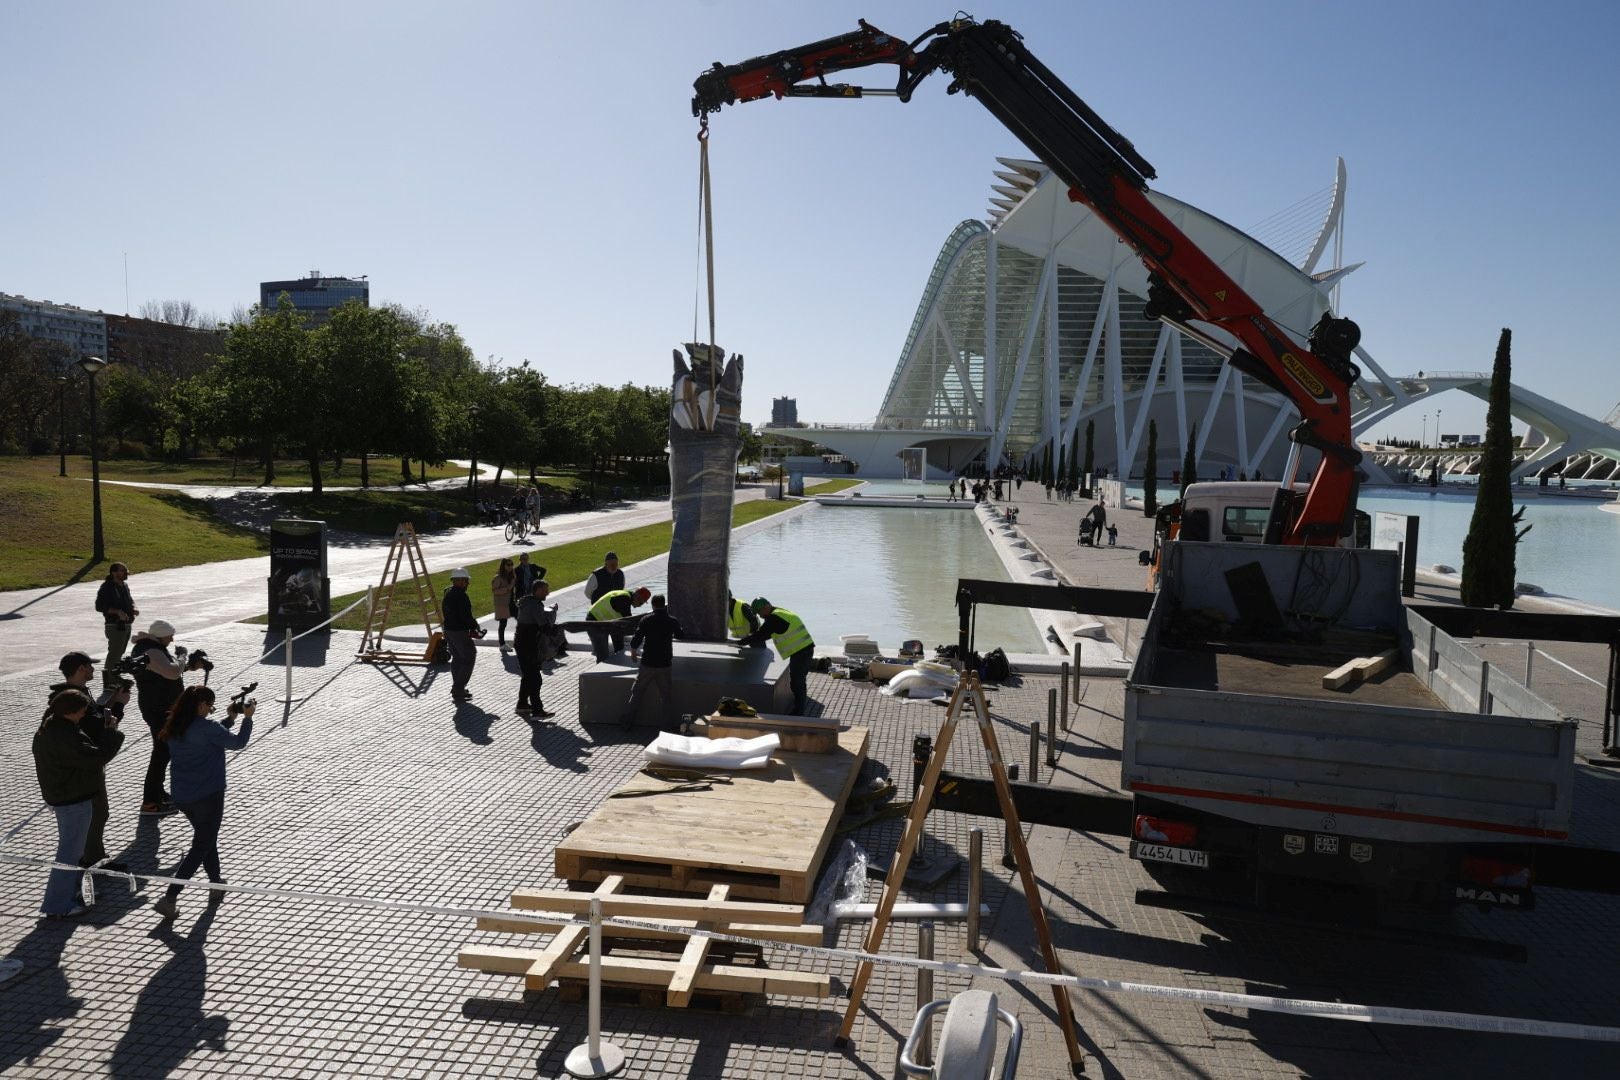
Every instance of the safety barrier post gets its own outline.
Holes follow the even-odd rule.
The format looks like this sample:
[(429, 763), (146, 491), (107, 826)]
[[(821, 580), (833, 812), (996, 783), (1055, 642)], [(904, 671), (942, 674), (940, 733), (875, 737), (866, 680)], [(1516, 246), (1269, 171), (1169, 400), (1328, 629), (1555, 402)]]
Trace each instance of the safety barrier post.
[(1046, 764), (1049, 769), (1055, 769), (1057, 763), (1056, 754), (1057, 712), (1058, 689), (1050, 688), (1048, 694), (1047, 737), (1046, 742)]
[(285, 673), (285, 687), (284, 694), (276, 699), (279, 703), (292, 704), (302, 699), (293, 695), (293, 648), (294, 636), (291, 627), (286, 627), (283, 646)]
[(1533, 667), (1533, 660), (1536, 649), (1534, 641), (1526, 641), (1526, 654), (1524, 684), (1527, 689), (1531, 688)]
[(566, 1058), (564, 1068), (572, 1077), (593, 1078), (612, 1076), (624, 1067), (626, 1059), (622, 1050), (613, 1043), (600, 1039), (601, 1009), (600, 1005), (602, 941), (601, 936), (601, 902), (599, 896), (592, 896), (589, 907), (590, 928), (589, 933), (590, 953), (588, 987), (588, 1032), (587, 1041), (575, 1047)]
[[(919, 1011), (933, 999), (933, 970), (929, 968), (918, 968), (916, 979), (916, 1007)], [(932, 921), (925, 921), (919, 924), (918, 959), (929, 961), (934, 960), (934, 925)], [(931, 1026), (920, 1033), (914, 1053), (917, 1064), (932, 1064), (931, 1031)]]
[(1039, 783), (1039, 769), (1041, 734), (1041, 726), (1039, 721), (1031, 721), (1029, 735), (1029, 774), (1031, 783)]
[[(1070, 676), (1071, 670), (1069, 662), (1065, 659), (1060, 668), (1061, 682), (1061, 721), (1063, 732), (1071, 731), (1069, 706), (1070, 702)], [(1076, 651), (1080, 647), (1076, 643)], [(1076, 682), (1079, 677), (1076, 672)]]
[(983, 848), (983, 828), (973, 827), (969, 834), (969, 866), (966, 935), (964, 954), (971, 954), (978, 949), (980, 930), (980, 909), (982, 890)]

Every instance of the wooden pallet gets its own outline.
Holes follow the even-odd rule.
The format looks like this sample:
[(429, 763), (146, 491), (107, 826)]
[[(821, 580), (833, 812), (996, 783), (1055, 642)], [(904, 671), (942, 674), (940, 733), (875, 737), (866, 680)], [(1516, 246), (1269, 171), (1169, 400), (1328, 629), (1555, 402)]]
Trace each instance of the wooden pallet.
[(707, 790), (671, 790), (671, 785), (638, 772), (614, 794), (604, 802), (555, 848), (555, 873), (566, 880), (594, 882), (616, 874), (629, 885), (702, 895), (716, 885), (729, 885), (731, 896), (802, 905), (810, 900), (810, 891), (865, 756), (869, 737), (866, 727), (853, 727), (838, 734), (838, 748), (832, 753), (777, 752), (766, 769), (725, 771), (726, 782), (712, 783)]
[[(750, 965), (735, 962), (747, 947), (672, 931), (604, 926), (603, 984), (636, 994), (638, 1002), (659, 991), (664, 1005), (685, 1008), (697, 1000), (702, 1007), (746, 1008), (746, 996), (768, 994), (815, 997), (830, 996), (830, 976), (768, 969), (755, 954)], [(682, 928), (697, 927), (756, 939), (821, 944), (822, 928), (803, 924), (801, 907), (730, 901), (727, 886), (715, 886), (704, 899), (625, 895), (623, 877), (611, 876), (592, 893), (539, 889), (521, 889), (511, 895), (512, 907), (578, 916), (588, 911), (591, 897), (601, 898), (604, 917), (641, 918)], [(565, 986), (582, 983), (589, 975), (588, 928), (557, 921), (536, 921), (488, 917), (478, 919), (478, 929), (528, 934), (553, 933), (546, 947), (467, 946), (458, 953), (458, 966), (486, 972), (522, 976), (527, 990), (543, 990), (554, 980)]]

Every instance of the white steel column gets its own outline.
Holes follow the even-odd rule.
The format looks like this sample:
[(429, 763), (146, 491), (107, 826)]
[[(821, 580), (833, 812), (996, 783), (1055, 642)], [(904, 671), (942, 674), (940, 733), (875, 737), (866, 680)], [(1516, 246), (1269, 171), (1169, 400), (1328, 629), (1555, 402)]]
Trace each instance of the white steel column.
[[(986, 428), (992, 428), (999, 393), (997, 340), (998, 334), (997, 242), (994, 231), (985, 234), (984, 287), (985, 303), (984, 326), (984, 389), (982, 397), (982, 421)], [(999, 446), (995, 448), (999, 454)]]
[(1049, 257), (1042, 279), (1041, 296), (1045, 311), (1045, 328), (1043, 354), (1043, 422), (1047, 430), (1058, 436), (1062, 431), (1062, 419), (1060, 405), (1060, 386), (1057, 341), (1058, 329), (1058, 316), (1057, 259), (1055, 253)]
[(1117, 289), (1104, 312), (1100, 312), (1100, 317), (1106, 320), (1106, 340), (1104, 345), (1105, 383), (1113, 409), (1113, 419), (1116, 465), (1121, 465), (1125, 462), (1126, 434), (1122, 421), (1125, 415), (1119, 320), (1119, 297)]
[(1178, 461), (1184, 459), (1187, 453), (1189, 432), (1187, 418), (1186, 391), (1184, 377), (1182, 345), (1182, 335), (1178, 332), (1172, 334), (1169, 356), (1170, 369), (1169, 374), (1170, 387), (1173, 392), (1177, 426), (1177, 444), (1179, 448)]
[(1136, 416), (1133, 423), (1125, 457), (1119, 461), (1120, 479), (1127, 479), (1134, 464), (1157, 390), (1158, 379), (1165, 357), (1169, 350), (1170, 338), (1178, 333), (1166, 324), (1162, 324), (1145, 386), (1140, 395)]

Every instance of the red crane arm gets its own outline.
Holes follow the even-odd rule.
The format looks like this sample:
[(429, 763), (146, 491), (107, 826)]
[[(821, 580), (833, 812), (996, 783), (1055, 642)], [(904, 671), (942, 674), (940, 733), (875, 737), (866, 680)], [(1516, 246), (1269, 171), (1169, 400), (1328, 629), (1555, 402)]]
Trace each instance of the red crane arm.
[[(1301, 348), (1255, 301), (1147, 197), (1147, 182), (1156, 176), (1151, 164), (1025, 48), (1019, 35), (1003, 23), (962, 18), (939, 24), (908, 44), (861, 21), (858, 31), (728, 66), (717, 63), (694, 83), (693, 112), (702, 118), (728, 104), (771, 96), (857, 97), (882, 91), (826, 84), (826, 74), (889, 62), (901, 68), (895, 95), (907, 101), (919, 82), (937, 69), (953, 76), (948, 90), (976, 97), (1070, 187), (1070, 197), (1088, 206), (1134, 250), (1149, 270), (1148, 318), (1160, 318), (1221, 351), (1236, 368), (1290, 399), (1303, 419), (1289, 434), (1295, 444), (1320, 450), (1322, 457), (1303, 500), (1296, 497), (1286, 474), (1274, 504), (1267, 542), (1332, 545), (1350, 531), (1356, 498), (1358, 453), (1351, 434), (1349, 389), (1360, 375), (1351, 357), (1360, 335), (1353, 321), (1326, 314), (1313, 329), (1308, 348)], [(1237, 348), (1205, 327), (1217, 327), (1239, 343)]]

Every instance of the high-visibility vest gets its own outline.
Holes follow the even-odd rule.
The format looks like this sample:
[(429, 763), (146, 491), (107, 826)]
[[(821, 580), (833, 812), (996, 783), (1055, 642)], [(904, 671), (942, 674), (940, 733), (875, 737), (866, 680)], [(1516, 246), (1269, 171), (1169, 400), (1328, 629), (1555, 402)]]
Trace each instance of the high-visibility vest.
[(730, 611), (728, 619), (728, 630), (732, 636), (739, 638), (747, 636), (752, 629), (746, 614), (746, 606), (742, 600), (733, 599), (730, 606)]
[(783, 632), (772, 636), (772, 641), (781, 658), (786, 659), (808, 647), (813, 646), (814, 642), (802, 619), (792, 612), (776, 606), (771, 613), (784, 620), (788, 625), (787, 629)]
[(589, 617), (597, 621), (613, 621), (623, 617), (611, 605), (612, 600), (619, 597), (629, 598), (632, 594), (627, 590), (621, 589), (606, 592), (597, 598), (589, 610)]

